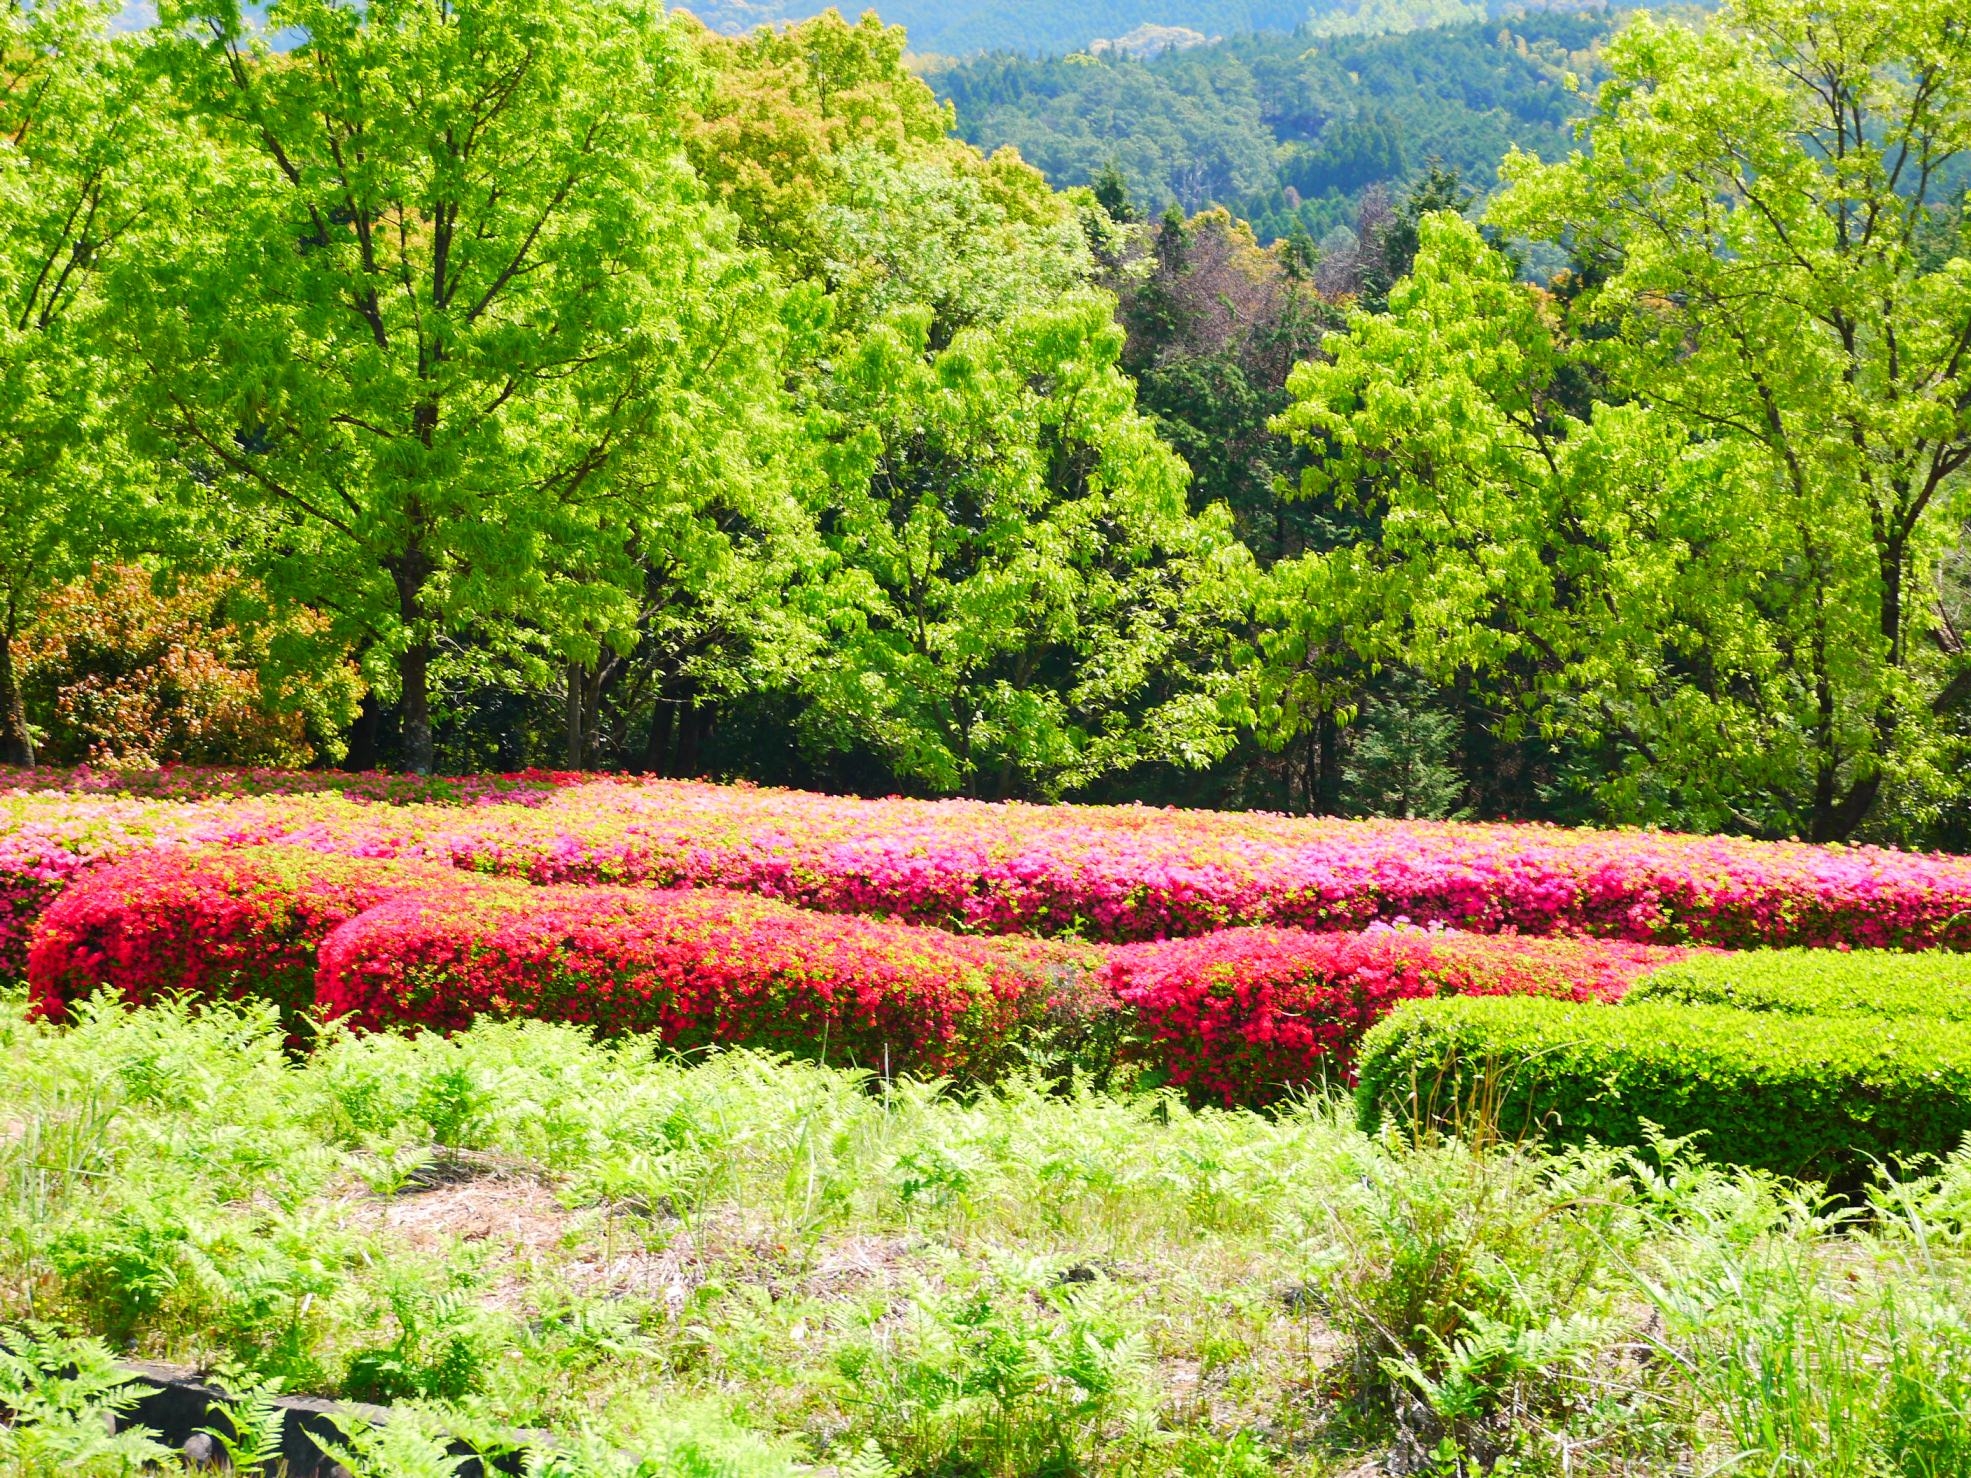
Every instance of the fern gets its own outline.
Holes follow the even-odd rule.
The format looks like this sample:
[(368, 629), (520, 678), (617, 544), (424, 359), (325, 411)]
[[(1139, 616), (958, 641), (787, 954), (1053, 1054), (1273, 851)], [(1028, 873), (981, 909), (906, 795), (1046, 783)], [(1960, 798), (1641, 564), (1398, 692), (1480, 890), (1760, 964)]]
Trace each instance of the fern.
[(43, 1324), (0, 1329), (0, 1408), (12, 1414), (12, 1425), (0, 1425), (0, 1461), (11, 1478), (94, 1478), (137, 1473), (149, 1465), (176, 1456), (142, 1429), (120, 1429), (113, 1419), (130, 1409), (139, 1397), (130, 1376), (117, 1369), (108, 1351), (97, 1341), (64, 1338)]

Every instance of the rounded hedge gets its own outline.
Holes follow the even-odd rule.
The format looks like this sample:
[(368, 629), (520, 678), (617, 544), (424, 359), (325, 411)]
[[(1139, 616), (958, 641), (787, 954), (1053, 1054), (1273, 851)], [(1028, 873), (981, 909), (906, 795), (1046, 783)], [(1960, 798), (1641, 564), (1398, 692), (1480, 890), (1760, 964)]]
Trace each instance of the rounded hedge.
[(978, 1075), (1005, 1050), (1016, 1025), (1046, 1010), (1064, 986), (1048, 949), (1027, 942), (974, 939), (866, 918), (812, 913), (760, 898), (716, 890), (549, 887), (405, 896), (373, 908), (338, 927), (322, 946), (315, 998), (320, 1009), (369, 1029), (415, 1025), (451, 1031), (485, 1015), (576, 1022), (608, 1034), (649, 1032), (675, 1048), (741, 1044), (884, 1071)]
[(113, 990), (134, 1006), (179, 993), (202, 999), (255, 997), (273, 1000), (292, 1023), (312, 1007), (318, 946), (338, 925), (379, 903), (408, 891), (455, 892), (498, 886), (448, 867), (326, 854), (303, 848), (271, 846), (213, 851), (142, 852), (85, 873), (54, 901), (39, 920), (29, 942), (27, 969), (33, 1007), (44, 1018), (65, 1020), (69, 1002), (98, 990)]
[(1638, 982), (1627, 1000), (1714, 1005), (1795, 1015), (1922, 1016), (1946, 1020), (1971, 1021), (1971, 956), (1942, 950), (1911, 954), (1894, 951), (1785, 949), (1695, 955), (1653, 971)]
[(1654, 1127), (1673, 1137), (1694, 1136), (1696, 1149), (1720, 1162), (1854, 1187), (1874, 1165), (1951, 1153), (1971, 1131), (1971, 1025), (1920, 1018), (1820, 1017), (1649, 1002), (1612, 1005), (1527, 998), (1457, 998), (1409, 1003), (1367, 1034), (1360, 1054), (1357, 1102), (1363, 1125), (1483, 1127), (1506, 1137), (1533, 1136), (1559, 1142), (1642, 1146)]

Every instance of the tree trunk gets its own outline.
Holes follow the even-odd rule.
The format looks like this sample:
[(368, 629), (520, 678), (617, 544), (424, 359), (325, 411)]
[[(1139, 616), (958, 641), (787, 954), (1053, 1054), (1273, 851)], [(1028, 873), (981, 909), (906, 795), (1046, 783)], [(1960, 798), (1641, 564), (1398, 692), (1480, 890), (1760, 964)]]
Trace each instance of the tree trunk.
[(709, 711), (699, 708), (697, 682), (688, 678), (682, 685), (677, 753), (671, 773), (681, 778), (694, 778), (698, 772), (701, 745), (709, 727)]
[(697, 771), (702, 725), (700, 711), (694, 706), (686, 708), (680, 715), (678, 746), (672, 773), (680, 778), (695, 778)]
[(1310, 813), (1320, 815), (1338, 815), (1341, 810), (1341, 730), (1333, 711), (1324, 710), (1317, 717), (1313, 764), (1313, 780)]
[(566, 665), (567, 690), (564, 712), (567, 769), (579, 771), (586, 768), (587, 747), (585, 728), (585, 671), (581, 664), (571, 660)]
[(403, 765), (408, 772), (431, 775), (434, 765), (434, 746), (429, 707), (429, 666), (433, 648), (427, 632), (421, 593), (433, 570), (432, 560), (420, 549), (413, 547), (402, 556), (385, 562), (399, 597), (399, 618), (406, 631), (408, 643), (398, 660), (401, 691), (400, 714)]
[(378, 768), (379, 733), (382, 720), (382, 707), (374, 692), (366, 692), (362, 698), (357, 718), (351, 728), (348, 747), (342, 766), (346, 772), (363, 772)]
[(1872, 810), (1881, 788), (1883, 778), (1878, 770), (1857, 780), (1844, 796), (1835, 797), (1831, 784), (1824, 788), (1817, 785), (1815, 803), (1810, 817), (1808, 840), (1817, 843), (1845, 842)]
[(32, 737), (25, 718), (24, 705), (13, 656), (11, 632), (0, 631), (0, 763), (12, 766), (33, 767), (37, 762)]
[(421, 775), (431, 775), (434, 765), (434, 744), (429, 708), (429, 664), (432, 648), (427, 642), (413, 641), (400, 656), (398, 664), (402, 691), (400, 710), (404, 768), (409, 772)]
[(654, 704), (651, 725), (647, 735), (640, 767), (642, 774), (664, 776), (671, 745), (676, 715), (676, 706), (666, 698), (660, 682)]

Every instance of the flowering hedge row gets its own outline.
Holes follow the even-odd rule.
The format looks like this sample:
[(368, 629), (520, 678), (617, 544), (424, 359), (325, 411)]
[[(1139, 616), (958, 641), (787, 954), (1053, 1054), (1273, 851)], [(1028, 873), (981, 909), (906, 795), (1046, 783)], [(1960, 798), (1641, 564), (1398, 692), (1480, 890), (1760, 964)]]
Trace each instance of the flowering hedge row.
[(38, 1010), (57, 1019), (80, 993), (108, 988), (137, 1005), (171, 992), (211, 998), (263, 995), (295, 1017), (315, 1007), (368, 1027), (459, 1028), (481, 1014), (576, 1021), (609, 1033), (649, 1032), (678, 1047), (742, 1043), (895, 1070), (986, 1076), (999, 1065), (1020, 1028), (1121, 1010), (1117, 1026), (1131, 1053), (1198, 1095), (1232, 1103), (1261, 1103), (1323, 1076), (1346, 1076), (1359, 1037), (1400, 1000), (1447, 993), (1519, 993), (1615, 1000), (1640, 974), (1683, 955), (1681, 950), (1613, 941), (1482, 936), (1381, 926), (1353, 935), (1251, 927), (1189, 940), (1101, 948), (1068, 942), (971, 936), (848, 915), (827, 915), (717, 889), (528, 886), (426, 865), (277, 847), (147, 852), (94, 868), (51, 906), (34, 935), (28, 974)]
[(1273, 928), (1235, 929), (1199, 938), (1123, 946), (1110, 953), (1104, 979), (1130, 1015), (1131, 1054), (1158, 1065), (1175, 1085), (1228, 1105), (1261, 1105), (1314, 1082), (1347, 1080), (1362, 1036), (1401, 1001), (1445, 995), (1536, 995), (1577, 1000), (1618, 1000), (1643, 974), (1684, 957), (1682, 949), (1614, 941), (1470, 935), (1381, 927), (1358, 933), (1311, 933)]
[(273, 846), (217, 851), (149, 851), (92, 868), (47, 909), (29, 947), (29, 983), (38, 1013), (60, 1020), (80, 994), (110, 989), (135, 1006), (175, 993), (206, 999), (271, 998), (293, 1020), (317, 1007), (366, 1027), (461, 1027), (480, 1014), (576, 1021), (608, 1033), (650, 1032), (679, 1047), (741, 1043), (898, 1071), (989, 1073), (1020, 1025), (1089, 1013), (1096, 956), (1090, 947), (1041, 940), (972, 938), (866, 918), (824, 915), (720, 891), (526, 886), (434, 866)]
[(134, 1006), (179, 993), (207, 999), (258, 997), (275, 1001), (290, 1018), (306, 1013), (313, 1003), (318, 950), (333, 928), (386, 900), (410, 891), (429, 896), (499, 886), (435, 865), (332, 856), (297, 848), (267, 847), (213, 853), (149, 851), (94, 869), (55, 900), (34, 931), (26, 967), (34, 1009), (50, 1019), (64, 1019), (69, 1001), (99, 989), (113, 990)]
[(542, 777), (525, 804), (484, 796), (475, 804), (381, 804), (335, 793), (168, 801), (43, 793), (0, 794), (0, 968), (11, 937), (87, 858), (165, 844), (229, 847), (284, 842), (334, 853), (426, 860), (543, 883), (689, 885), (757, 893), (828, 912), (868, 913), (973, 933), (1071, 934), (1117, 942), (1200, 935), (1228, 927), (1269, 925), (1346, 931), (1401, 918), (1481, 933), (1581, 934), (1646, 943), (1971, 948), (1971, 859), (1853, 848), (1531, 826), (1320, 820), (1128, 808), (863, 800), (678, 782), (558, 783), (570, 777)]
[(680, 1050), (719, 1044), (747, 1045), (888, 1071), (981, 1074), (997, 1060), (1019, 1025), (1043, 1012), (1055, 990), (1043, 949), (860, 918), (815, 914), (768, 900), (720, 891), (558, 887), (405, 896), (365, 912), (336, 929), (321, 948), (316, 1000), (327, 1012), (371, 1029), (409, 1025), (455, 1030), (481, 1015), (575, 1022), (607, 1033), (648, 1032)]

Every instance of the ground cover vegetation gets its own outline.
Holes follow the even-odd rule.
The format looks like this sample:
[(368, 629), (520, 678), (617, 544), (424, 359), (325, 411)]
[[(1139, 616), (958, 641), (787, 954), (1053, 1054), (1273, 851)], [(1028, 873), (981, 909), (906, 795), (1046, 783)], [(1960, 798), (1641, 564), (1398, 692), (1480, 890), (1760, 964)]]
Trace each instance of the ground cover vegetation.
[[(11, 1135), (0, 1271), (9, 1337), (7, 1459), (22, 1473), (134, 1471), (103, 1439), (104, 1361), (52, 1327), (95, 1328), (118, 1348), (222, 1367), (241, 1391), (260, 1382), (399, 1401), (489, 1443), (518, 1427), (565, 1433), (561, 1472), (630, 1472), (617, 1453), (634, 1448), (654, 1473), (769, 1474), (820, 1460), (861, 1472), (1350, 1472), (1366, 1449), (1395, 1442), (1409, 1472), (1668, 1472), (1738, 1459), (1839, 1474), (1963, 1471), (1965, 1166), (1875, 1191), (1862, 1216), (1815, 1209), (1772, 1180), (1705, 1168), (1664, 1144), (1636, 1156), (1364, 1136), (1343, 1102), (1312, 1098), (1271, 1117), (1019, 1085), (970, 1097), (737, 1053), (668, 1062), (552, 1025), (483, 1024), (453, 1037), (337, 1034), (297, 1061), (269, 1009), (185, 1011), (97, 1009), (61, 1029), (0, 1017)], [(406, 1429), (395, 1461), (356, 1462), (353, 1473), (410, 1473)]]
[[(7, 9), (4, 101), (10, 547), (0, 707), (14, 760), (322, 764), (470, 773), (541, 765), (744, 778), (844, 791), (1156, 801), (1329, 813), (1641, 822), (1760, 835), (1954, 845), (1965, 827), (1963, 625), (1964, 43), (1949, 7), (1750, 2), (1682, 20), (1553, 12), (1393, 34), (1245, 38), (1143, 64), (1114, 52), (1051, 66), (1065, 82), (1236, 65), (1294, 127), (1295, 189), (1350, 229), (1277, 233), (1257, 199), (1214, 183), (1162, 218), (1148, 167), (1092, 153), (1055, 173), (963, 141), (1026, 82), (973, 62), (955, 111), (906, 67), (902, 32), (829, 17), (733, 37), (642, 8), (298, 4), (259, 20), (224, 3), (164, 6), (155, 27), (117, 33), (76, 1)], [(1424, 104), (1424, 76), (1493, 77), (1501, 109), (1533, 120), (1455, 147), (1377, 107), (1474, 118), (1484, 99)], [(1307, 175), (1364, 148), (1395, 138), (1391, 179)]]

